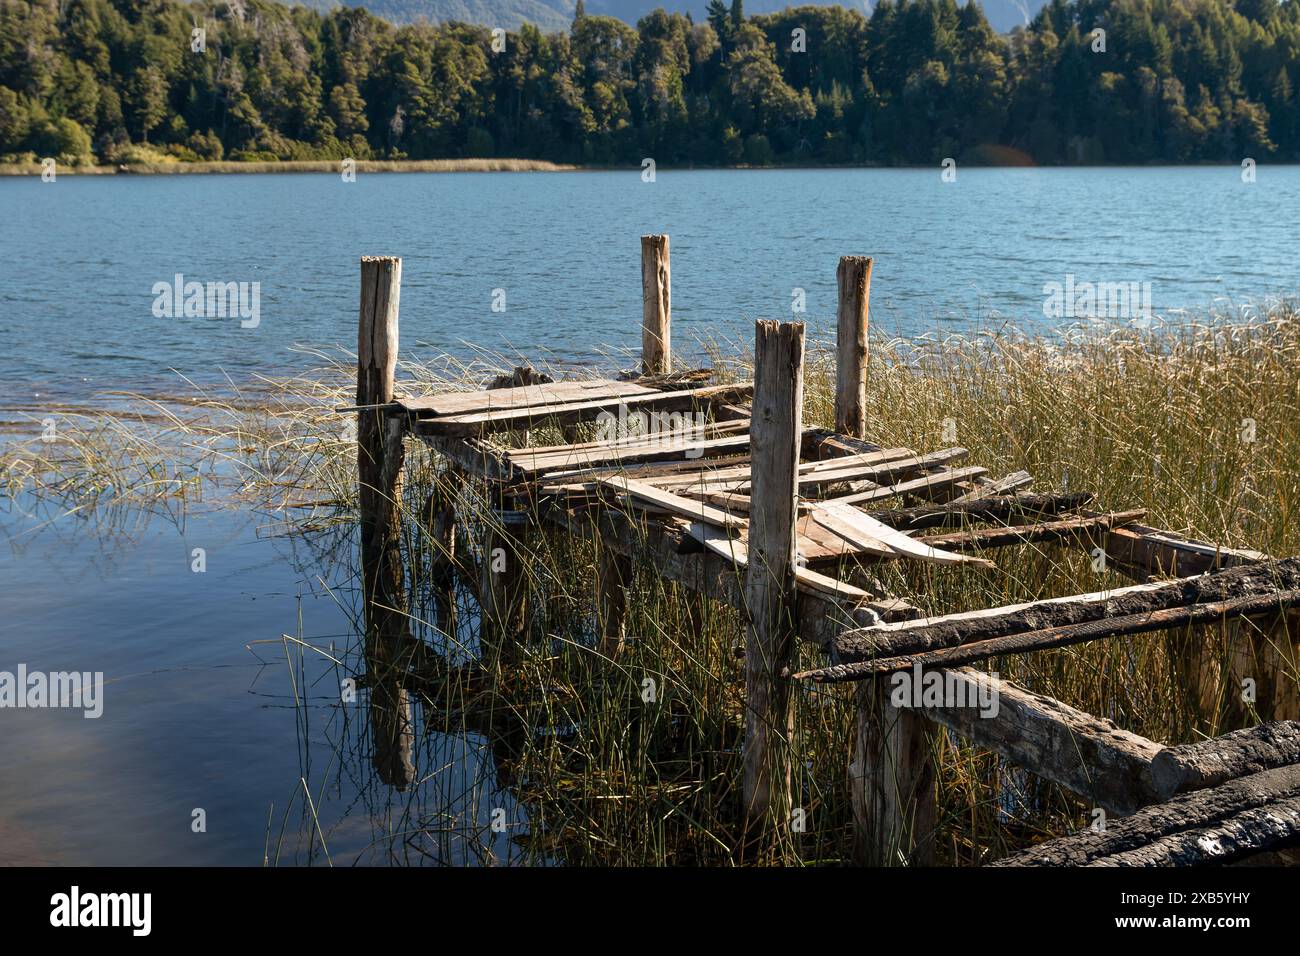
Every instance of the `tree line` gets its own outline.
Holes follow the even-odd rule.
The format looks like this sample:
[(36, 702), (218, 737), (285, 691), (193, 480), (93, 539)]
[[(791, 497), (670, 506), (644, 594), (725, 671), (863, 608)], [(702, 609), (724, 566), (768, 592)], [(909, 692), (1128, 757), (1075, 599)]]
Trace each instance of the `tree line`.
[(337, 8), (326, 13), (257, 0), (0, 0), (0, 161), (56, 156), (67, 162), (515, 157), (587, 164), (772, 164), (936, 164), (949, 156), (960, 162), (1105, 163), (1300, 159), (1300, 120), (1293, 86), (1300, 77), (1300, 0), (1052, 0), (1025, 29), (997, 35), (977, 4), (942, 0), (880, 0), (869, 17), (840, 7), (803, 7), (746, 17), (741, 0), (711, 0), (706, 22), (657, 10), (632, 27), (614, 18), (586, 15), (580, 1), (569, 32), (545, 34), (530, 25), (511, 33), (465, 24), (393, 26), (361, 9)]

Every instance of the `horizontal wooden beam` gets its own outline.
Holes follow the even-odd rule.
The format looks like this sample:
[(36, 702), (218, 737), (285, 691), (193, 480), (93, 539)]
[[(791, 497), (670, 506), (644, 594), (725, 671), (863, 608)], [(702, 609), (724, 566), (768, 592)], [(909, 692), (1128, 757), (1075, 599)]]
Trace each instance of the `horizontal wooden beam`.
[(1163, 749), (1153, 761), (1150, 771), (1153, 789), (1160, 800), (1166, 800), (1178, 793), (1215, 786), (1234, 778), (1293, 763), (1300, 763), (1300, 722), (1282, 721), (1263, 724), (1210, 739)]
[[(944, 704), (904, 705), (953, 731), (976, 746), (999, 754), (1018, 766), (1055, 783), (1116, 814), (1128, 813), (1153, 800), (1148, 779), (1150, 763), (1162, 749), (1160, 744), (1122, 730), (1111, 721), (1076, 710), (1052, 698), (1031, 692), (990, 674), (964, 667), (932, 673), (951, 693), (946, 692)], [(978, 703), (996, 700), (997, 712), (991, 716)]]
[(1300, 589), (1300, 558), (1291, 558), (1225, 570), (1170, 582), (1148, 583), (1110, 590), (940, 616), (845, 633), (834, 644), (834, 663), (847, 663), (956, 647), (965, 644), (1121, 616), (1149, 614), (1161, 610), (1228, 601), (1237, 598), (1265, 596)]
[(1254, 616), (1281, 611), (1300, 605), (1300, 590), (1290, 590), (1223, 601), (1168, 608), (1009, 635), (948, 648), (837, 665), (801, 673), (795, 677), (822, 683), (850, 681), (915, 667), (948, 667), (980, 661), (988, 658), (1067, 646), (1112, 637), (1139, 634), (1209, 623), (1225, 619)]

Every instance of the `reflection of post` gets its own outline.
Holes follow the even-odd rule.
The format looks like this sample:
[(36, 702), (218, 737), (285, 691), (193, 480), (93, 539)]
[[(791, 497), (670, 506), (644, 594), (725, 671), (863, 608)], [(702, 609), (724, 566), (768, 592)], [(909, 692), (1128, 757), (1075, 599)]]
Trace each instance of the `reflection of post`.
[(749, 558), (745, 593), (749, 621), (746, 648), (746, 705), (743, 756), (743, 790), (745, 818), (756, 834), (789, 823), (791, 812), (791, 776), (790, 753), (793, 724), (790, 680), (781, 674), (793, 657), (797, 632), (795, 583), (797, 478), (802, 429), (804, 325), (759, 320), (756, 327), (755, 380), (751, 434), (751, 514), (748, 543)]
[(357, 376), (359, 502), (366, 661), (370, 692), (370, 718), (374, 743), (374, 760), (381, 781), (402, 790), (413, 780), (411, 704), (399, 673), (411, 646), (407, 626), (404, 568), (402, 559), (400, 502), (404, 421), (384, 407), (393, 401), (397, 353), (401, 258), (389, 257), (362, 257)]

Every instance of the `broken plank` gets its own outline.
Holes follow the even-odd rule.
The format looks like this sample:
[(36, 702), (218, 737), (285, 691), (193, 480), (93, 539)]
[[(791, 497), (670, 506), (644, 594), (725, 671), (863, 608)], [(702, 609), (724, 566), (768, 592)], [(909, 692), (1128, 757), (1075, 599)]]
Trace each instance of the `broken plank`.
[(831, 502), (818, 502), (809, 504), (809, 512), (818, 523), (840, 536), (864, 553), (910, 558), (937, 564), (968, 564), (983, 567), (993, 567), (992, 561), (949, 552), (921, 543), (890, 527), (869, 517), (852, 506)]
[(862, 505), (904, 494), (915, 494), (926, 497), (952, 486), (957, 482), (987, 474), (987, 469), (975, 465), (954, 469), (944, 469), (913, 479), (890, 485), (829, 499), (837, 503), (851, 505)]
[(1033, 515), (1040, 516), (1061, 514), (1087, 505), (1095, 497), (1090, 493), (1082, 493), (1055, 495), (1021, 493), (969, 499), (956, 499), (940, 504), (929, 504), (907, 508), (885, 509), (867, 512), (870, 517), (901, 530), (917, 530), (944, 525), (958, 518), (991, 521), (1007, 521), (1018, 515)]
[(962, 532), (930, 535), (915, 539), (934, 547), (961, 549), (980, 549), (1049, 541), (1058, 541), (1070, 538), (1086, 538), (1092, 532), (1105, 532), (1115, 527), (1135, 522), (1146, 516), (1146, 509), (1122, 512), (1115, 512), (1100, 516), (981, 529)]
[(1012, 473), (999, 479), (982, 482), (974, 482), (975, 487), (970, 491), (951, 500), (957, 502), (1011, 493), (1032, 484), (1032, 476), (1026, 471), (1021, 470)]
[(618, 477), (600, 479), (598, 484), (631, 497), (638, 503), (648, 503), (671, 514), (686, 518), (694, 522), (702, 522), (722, 528), (744, 529), (748, 524), (747, 519), (730, 513), (701, 502), (673, 494), (640, 481)]
[(513, 462), (530, 475), (538, 476), (559, 470), (572, 470), (613, 463), (632, 464), (668, 461), (693, 461), (746, 449), (749, 445), (749, 435), (742, 434), (709, 439), (693, 438), (688, 435), (669, 435), (659, 440), (630, 442), (598, 448), (535, 454), (526, 449), (514, 451), (510, 456)]

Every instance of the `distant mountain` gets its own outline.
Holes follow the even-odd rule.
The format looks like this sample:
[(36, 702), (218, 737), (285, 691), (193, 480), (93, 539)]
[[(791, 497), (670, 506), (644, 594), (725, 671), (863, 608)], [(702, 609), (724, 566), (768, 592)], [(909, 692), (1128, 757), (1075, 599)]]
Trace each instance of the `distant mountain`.
[[(571, 24), (576, 0), (351, 0), (341, 3), (330, 0), (296, 0), (321, 11), (340, 5), (354, 7), (363, 6), (378, 16), (398, 24), (421, 21), (444, 22), (453, 20), (515, 30), (524, 22), (534, 23), (545, 32), (567, 30)], [(587, 14), (612, 16), (634, 25), (641, 17), (661, 7), (671, 12), (691, 13), (696, 22), (704, 22), (707, 0), (589, 0), (586, 4)], [(991, 25), (1000, 32), (1007, 32), (1016, 26), (1027, 24), (1047, 0), (984, 0), (983, 7)], [(749, 14), (774, 12), (802, 4), (785, 0), (747, 0), (744, 11)], [(839, 5), (869, 14), (873, 0), (850, 0)], [(817, 5), (830, 5), (811, 0), (807, 1)]]

